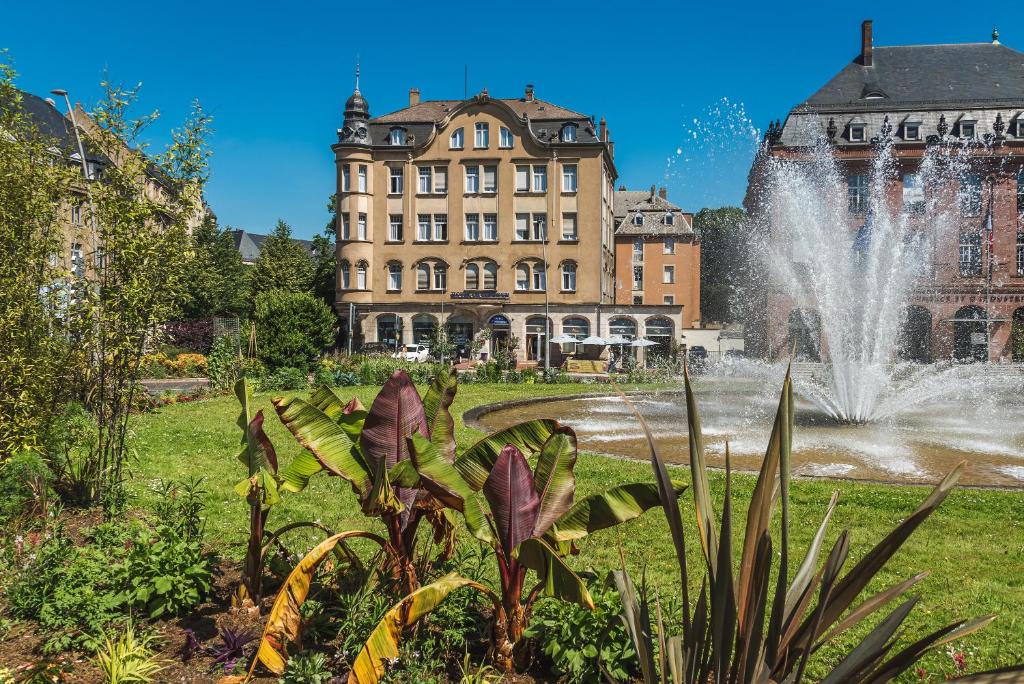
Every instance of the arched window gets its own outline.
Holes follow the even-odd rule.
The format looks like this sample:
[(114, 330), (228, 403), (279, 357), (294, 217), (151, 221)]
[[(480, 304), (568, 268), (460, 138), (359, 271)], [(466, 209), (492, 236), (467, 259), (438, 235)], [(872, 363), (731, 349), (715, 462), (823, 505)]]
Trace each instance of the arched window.
[(356, 288), (359, 290), (367, 290), (367, 274), (368, 264), (364, 261), (357, 262), (356, 275)]
[(502, 148), (512, 148), (514, 143), (514, 137), (510, 129), (503, 126), (500, 129), (500, 135), (499, 146)]
[(484, 265), (483, 285), (483, 289), (488, 290), (497, 290), (497, 272), (498, 268), (496, 263), (490, 262)]
[(390, 291), (401, 291), (402, 287), (402, 267), (400, 263), (396, 262), (388, 263), (388, 280), (387, 289)]
[(418, 314), (412, 318), (412, 332), (413, 342), (417, 344), (428, 344), (433, 337), (437, 327), (437, 321), (434, 316), (427, 314)]
[(659, 359), (667, 359), (671, 355), (673, 335), (673, 325), (670, 319), (660, 317), (656, 317), (646, 321), (645, 326), (646, 338), (658, 344), (647, 348), (645, 353), (648, 365), (655, 365)]
[(516, 290), (524, 291), (529, 289), (530, 285), (530, 265), (524, 262), (517, 265), (516, 268)]
[(401, 128), (392, 128), (390, 131), (390, 145), (406, 145), (406, 141), (407, 139), (405, 130)]
[(346, 290), (351, 288), (351, 274), (350, 263), (346, 260), (342, 260), (339, 265), (339, 268), (341, 276), (341, 288)]
[(562, 264), (561, 273), (561, 287), (562, 291), (572, 292), (576, 290), (576, 284), (577, 266), (575, 262), (571, 261), (568, 261)]
[(610, 334), (614, 336), (620, 336), (631, 340), (636, 338), (637, 328), (636, 322), (630, 318), (621, 317), (612, 319), (609, 324)]
[(644, 218), (642, 213), (637, 212), (633, 217), (632, 224), (639, 226), (644, 224)]
[(474, 264), (470, 264), (466, 266), (465, 285), (465, 290), (475, 290), (479, 289), (480, 279), (480, 270), (478, 265)]
[(424, 261), (417, 266), (417, 290), (430, 290), (430, 265)]
[(434, 289), (443, 291), (446, 290), (447, 283), (446, 285), (447, 266), (441, 262), (434, 265), (433, 280)]
[(574, 124), (566, 124), (561, 131), (561, 138), (562, 142), (576, 142), (577, 138), (577, 126)]
[(562, 325), (562, 334), (571, 335), (579, 340), (584, 339), (590, 335), (590, 325), (587, 319), (580, 317), (571, 317), (563, 320)]
[(450, 135), (450, 149), (462, 149), (464, 146), (464, 128), (458, 128)]

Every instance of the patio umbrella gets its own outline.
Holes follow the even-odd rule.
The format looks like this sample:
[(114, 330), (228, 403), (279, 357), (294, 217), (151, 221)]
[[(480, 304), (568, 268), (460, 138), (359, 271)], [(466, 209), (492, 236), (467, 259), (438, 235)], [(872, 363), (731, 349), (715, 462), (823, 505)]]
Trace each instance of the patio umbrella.
[(659, 343), (650, 340), (645, 338), (637, 338), (631, 342), (631, 346), (636, 347), (642, 347), (657, 346)]
[(560, 334), (551, 338), (551, 343), (560, 344), (576, 343), (580, 341), (572, 335), (564, 334)]
[(605, 343), (609, 345), (627, 345), (631, 342), (626, 338), (620, 335), (612, 335), (605, 339)]
[(582, 340), (578, 341), (579, 344), (588, 345), (594, 345), (605, 346), (607, 343), (605, 339), (595, 336), (591, 335)]

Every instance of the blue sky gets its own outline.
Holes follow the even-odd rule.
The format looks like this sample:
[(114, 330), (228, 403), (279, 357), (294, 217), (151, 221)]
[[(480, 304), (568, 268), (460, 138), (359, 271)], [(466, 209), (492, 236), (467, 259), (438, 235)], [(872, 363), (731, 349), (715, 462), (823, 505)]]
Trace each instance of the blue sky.
[(81, 2), (7, 3), (0, 39), (16, 61), (21, 88), (40, 94), (61, 86), (87, 106), (96, 100), (104, 71), (123, 84), (143, 83), (140, 110), (160, 109), (163, 120), (149, 132), (156, 146), (166, 139), (167, 127), (182, 120), (195, 97), (215, 116), (213, 175), (207, 196), (222, 223), (264, 233), (282, 217), (303, 237), (321, 231), (328, 218), (325, 203), (335, 184), (331, 146), (341, 121), (343, 104), (352, 91), (355, 55), (362, 59), (362, 91), (377, 115), (406, 105), (410, 86), (419, 87), (425, 100), (462, 97), (466, 66), (471, 95), (486, 87), (493, 97), (520, 97), (525, 83), (534, 83), (538, 97), (608, 120), (615, 145), (620, 181), (633, 189), (665, 184), (670, 198), (689, 210), (741, 202), (753, 146), (752, 125), (761, 128), (807, 96), (858, 53), (861, 19), (874, 19), (875, 45), (987, 41), (999, 25), (1002, 43), (1024, 49), (1024, 32), (1010, 5), (931, 2), (925, 4), (811, 3), (804, 8), (771, 2), (572, 3), (278, 2), (227, 2), (123, 3), (112, 0), (85, 11)]

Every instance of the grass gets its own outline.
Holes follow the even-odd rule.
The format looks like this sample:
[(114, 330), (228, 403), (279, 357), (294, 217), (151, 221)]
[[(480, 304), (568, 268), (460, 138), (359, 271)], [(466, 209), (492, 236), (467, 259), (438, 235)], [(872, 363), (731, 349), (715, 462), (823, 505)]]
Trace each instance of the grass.
[[(908, 637), (923, 634), (956, 619), (994, 613), (1000, 616), (990, 627), (956, 644), (965, 654), (970, 671), (1024, 662), (1024, 492), (967, 489), (955, 491), (913, 536), (867, 589), (873, 593), (926, 569), (932, 574), (917, 586), (920, 602), (907, 622)], [(152, 504), (158, 480), (203, 476), (207, 491), (208, 539), (230, 557), (242, 558), (247, 527), (246, 503), (231, 490), (244, 474), (236, 455), (239, 449), (238, 404), (232, 396), (172, 406), (135, 420), (132, 444), (139, 454), (132, 473), (132, 491), (143, 505)], [(827, 545), (845, 528), (851, 531), (851, 557), (848, 568), (919, 504), (928, 488), (819, 480), (797, 480), (791, 488), (791, 566), (796, 566), (821, 520), (833, 490), (841, 491)], [(618, 566), (620, 547), (637, 578), (643, 570), (664, 598), (678, 596), (678, 573), (668, 529), (660, 512), (652, 511), (636, 521), (585, 540), (575, 566), (603, 573)], [(304, 493), (290, 496), (272, 511), (267, 527), (273, 529), (293, 520), (318, 520), (334, 530), (377, 527), (361, 515), (353, 493), (341, 480), (317, 475)], [(504, 400), (595, 391), (594, 385), (465, 385), (460, 388), (452, 412), (456, 417), (457, 439), (463, 447), (482, 435), (462, 424), (461, 415), (471, 407)], [(648, 464), (581, 453), (576, 468), (579, 497), (625, 481), (654, 480)], [(265, 427), (283, 464), (298, 452), (298, 444), (275, 417), (268, 394), (255, 397), (268, 418)], [(820, 654), (815, 672), (849, 650), (866, 628), (844, 636)], [(687, 492), (681, 499), (691, 563), (698, 563), (698, 544), (693, 523), (692, 499)], [(734, 515), (743, 514), (754, 484), (754, 476), (734, 475)], [(952, 660), (945, 652), (931, 655), (921, 664), (936, 682), (954, 671)], [(710, 484), (719, 506), (724, 492), (724, 475), (713, 471)], [(369, 405), (377, 389), (362, 387), (345, 392)], [(689, 480), (688, 468), (673, 468), (673, 478)]]

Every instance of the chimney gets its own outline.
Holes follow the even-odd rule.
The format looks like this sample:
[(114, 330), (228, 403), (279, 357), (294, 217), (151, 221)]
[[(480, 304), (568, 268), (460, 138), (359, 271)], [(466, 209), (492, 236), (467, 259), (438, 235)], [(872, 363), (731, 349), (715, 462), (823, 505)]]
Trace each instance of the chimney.
[(873, 48), (872, 25), (872, 20), (864, 20), (862, 23), (862, 29), (861, 64), (864, 66), (873, 66)]
[(656, 194), (656, 186), (652, 185), (650, 189), (650, 199), (651, 197), (652, 201)]
[(604, 117), (601, 117), (599, 124), (599, 137), (601, 141), (606, 142), (608, 141), (607, 132), (607, 126), (606, 121)]
[(658, 191), (658, 196), (663, 200), (667, 200), (667, 188), (665, 187), (661, 187)]
[(409, 106), (411, 107), (419, 104), (420, 100), (420, 90), (414, 87), (409, 89)]
[(527, 84), (525, 90), (525, 100), (531, 103), (534, 99), (534, 84)]

